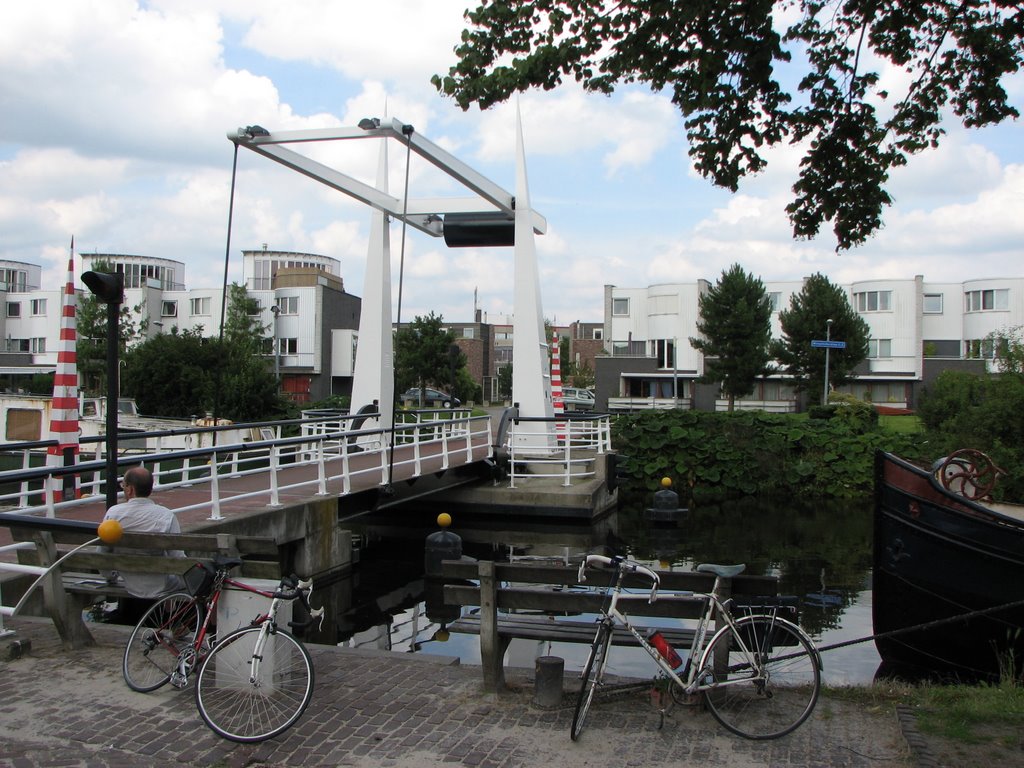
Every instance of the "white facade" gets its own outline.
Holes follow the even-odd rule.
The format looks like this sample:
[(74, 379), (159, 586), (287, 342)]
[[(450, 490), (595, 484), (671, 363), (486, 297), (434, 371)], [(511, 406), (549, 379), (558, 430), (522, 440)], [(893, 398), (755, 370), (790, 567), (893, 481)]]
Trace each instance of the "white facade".
[[(330, 339), (330, 320), (325, 319), (325, 289), (344, 292), (338, 259), (311, 254), (264, 250), (243, 252), (243, 277), (250, 296), (260, 302), (259, 320), (265, 330), (268, 356), (276, 352), (276, 369), (282, 374), (351, 376), (353, 341), (325, 347), (324, 338)], [(163, 332), (201, 330), (204, 336), (218, 336), (222, 310), (222, 288), (185, 288), (185, 265), (179, 261), (134, 255), (93, 253), (81, 255), (83, 272), (92, 270), (95, 263), (106, 262), (125, 275), (124, 306), (131, 310), (134, 321), (141, 324), (140, 340), (150, 339)], [(0, 351), (19, 354), (0, 365), (11, 374), (29, 374), (35, 366), (42, 372), (54, 369), (57, 359), (63, 285), (53, 290), (40, 290), (41, 266), (0, 259), (0, 331), (4, 340)]]
[[(909, 384), (922, 382), (928, 358), (952, 360), (985, 359), (990, 370), (996, 351), (992, 338), (1024, 325), (1024, 278), (975, 279), (959, 283), (929, 283), (921, 276), (907, 279), (863, 280), (844, 286), (851, 305), (870, 328), (867, 366), (846, 389), (876, 403), (906, 404)], [(690, 345), (689, 338), (697, 336), (698, 296), (711, 285), (704, 280), (692, 283), (650, 286), (646, 288), (605, 287), (605, 349), (611, 356), (646, 358), (646, 367), (637, 366), (637, 374), (622, 373), (618, 392), (611, 392), (610, 399), (643, 399), (651, 393), (652, 400), (664, 401), (666, 386), (656, 380), (670, 373), (691, 380), (703, 374), (701, 354)], [(766, 282), (764, 286), (773, 303), (772, 335), (781, 339), (780, 311), (789, 307), (793, 296), (801, 291), (804, 281)], [(753, 400), (760, 402), (793, 396), (767, 383)], [(648, 379), (640, 393), (630, 377)], [(673, 391), (690, 394), (686, 386), (673, 382)], [(666, 351), (677, 345), (675, 367)]]

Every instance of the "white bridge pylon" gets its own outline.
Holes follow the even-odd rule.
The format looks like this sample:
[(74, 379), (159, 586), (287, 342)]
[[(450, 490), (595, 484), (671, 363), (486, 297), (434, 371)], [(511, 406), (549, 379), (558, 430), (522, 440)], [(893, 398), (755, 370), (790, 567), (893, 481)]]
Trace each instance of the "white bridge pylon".
[[(373, 214), (354, 375), (351, 415), (377, 401), (384, 429), (391, 427), (394, 392), (390, 252), (387, 217), (404, 222), (410, 227), (433, 237), (444, 237), (450, 245), (470, 246), (509, 245), (513, 242), (475, 242), (454, 237), (455, 230), (479, 232), (514, 232), (515, 266), (513, 344), (513, 401), (518, 403), (521, 417), (552, 417), (551, 382), (544, 362), (547, 356), (534, 236), (546, 233), (547, 220), (530, 207), (521, 121), (517, 108), (517, 143), (516, 196), (504, 189), (398, 120), (363, 119), (357, 126), (274, 132), (254, 124), (226, 134), (229, 140), (370, 206)], [(405, 152), (416, 154), (452, 178), (466, 191), (459, 196), (403, 199), (390, 193), (387, 181), (387, 148), (390, 141), (397, 141)], [(376, 183), (372, 186), (284, 145), (377, 138), (381, 142)]]

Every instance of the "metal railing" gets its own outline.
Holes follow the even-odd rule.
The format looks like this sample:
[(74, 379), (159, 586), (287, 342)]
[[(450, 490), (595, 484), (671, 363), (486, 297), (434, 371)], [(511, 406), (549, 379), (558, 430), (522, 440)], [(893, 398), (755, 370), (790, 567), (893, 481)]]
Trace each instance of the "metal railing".
[[(302, 422), (300, 435), (180, 451), (126, 455), (117, 458), (118, 471), (145, 461), (155, 476), (154, 491), (209, 485), (209, 497), (195, 503), (173, 508), (175, 513), (199, 509), (210, 509), (210, 519), (222, 520), (220, 483), (225, 479), (267, 474), (267, 486), (243, 492), (232, 490), (230, 500), (262, 498), (269, 507), (280, 506), (281, 492), (300, 490), (325, 496), (328, 483), (340, 481), (340, 496), (352, 492), (361, 478), (371, 479), (371, 485), (387, 485), (400, 468), (411, 468), (413, 475), (421, 475), (426, 460), (440, 457), (442, 469), (450, 468), (453, 456), (465, 450), (464, 463), (472, 462), (474, 446), (493, 444), (489, 417), (452, 414), (442, 420), (421, 413), (410, 423), (396, 424), (393, 430), (348, 428), (355, 417), (330, 417)], [(105, 461), (91, 460), (69, 467), (40, 467), (0, 472), (0, 507), (52, 517), (61, 511), (92, 503), (103, 492)], [(82, 498), (58, 499), (65, 477), (77, 475)], [(291, 469), (313, 467), (316, 472), (294, 473)], [(391, 441), (405, 449), (399, 453), (391, 450)]]
[(559, 478), (563, 486), (572, 486), (573, 480), (595, 477), (597, 456), (611, 452), (611, 437), (610, 416), (606, 414), (590, 415), (566, 414), (549, 418), (513, 417), (510, 421), (505, 445), (510, 461), (510, 487), (515, 489), (517, 480), (548, 478)]

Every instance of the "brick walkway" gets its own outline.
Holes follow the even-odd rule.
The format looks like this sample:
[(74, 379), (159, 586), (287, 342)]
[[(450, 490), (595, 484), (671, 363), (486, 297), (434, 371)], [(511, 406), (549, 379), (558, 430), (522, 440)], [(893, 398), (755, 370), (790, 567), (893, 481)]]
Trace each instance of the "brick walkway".
[[(560, 708), (547, 710), (533, 704), (532, 669), (509, 674), (514, 690), (499, 696), (482, 694), (480, 668), (460, 665), (452, 658), (311, 646), (316, 676), (314, 700), (297, 725), (281, 737), (258, 745), (240, 745), (220, 739), (205, 727), (198, 715), (191, 690), (179, 691), (168, 686), (148, 695), (130, 691), (120, 676), (120, 660), (128, 629), (109, 625), (90, 625), (99, 645), (85, 650), (64, 652), (48, 619), (19, 618), (5, 622), (18, 633), (0, 641), (0, 766), (15, 768), (166, 766), (359, 766), (470, 766), (512, 768), (549, 765), (564, 768), (579, 766), (666, 768), (673, 766), (912, 766), (896, 716), (858, 710), (846, 702), (823, 698), (809, 722), (785, 739), (756, 743), (731, 736), (706, 713), (679, 709), (660, 731), (657, 714), (641, 694), (622, 694), (596, 704), (579, 743), (568, 738), (575, 696), (568, 691)], [(15, 642), (31, 646), (20, 658)]]

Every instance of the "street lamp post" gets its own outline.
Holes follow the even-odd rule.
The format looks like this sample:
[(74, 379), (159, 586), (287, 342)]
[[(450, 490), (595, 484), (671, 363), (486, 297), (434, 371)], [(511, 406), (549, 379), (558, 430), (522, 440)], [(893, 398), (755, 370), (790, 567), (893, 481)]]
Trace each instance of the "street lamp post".
[[(824, 384), (822, 405), (828, 405), (829, 385), (829, 361), (830, 347), (826, 346), (825, 357), (825, 363)], [(826, 341), (831, 341), (830, 332), (833, 321), (832, 319), (826, 319)]]
[(118, 353), (120, 307), (123, 299), (123, 273), (104, 273), (88, 271), (82, 274), (82, 281), (99, 300), (107, 304), (107, 375), (106, 420), (106, 462), (105, 495), (106, 505), (108, 509), (117, 503), (117, 481), (118, 420), (119, 376)]
[[(279, 383), (280, 378), (278, 330), (278, 319), (281, 309), (279, 305), (275, 304), (270, 307), (273, 317), (273, 341), (272, 348), (274, 360), (274, 370), (275, 378)], [(265, 251), (266, 245), (263, 246)]]
[(679, 405), (678, 394), (678, 354), (677, 352), (678, 338), (674, 336), (673, 340), (672, 355), (673, 377), (673, 407), (678, 409)]

